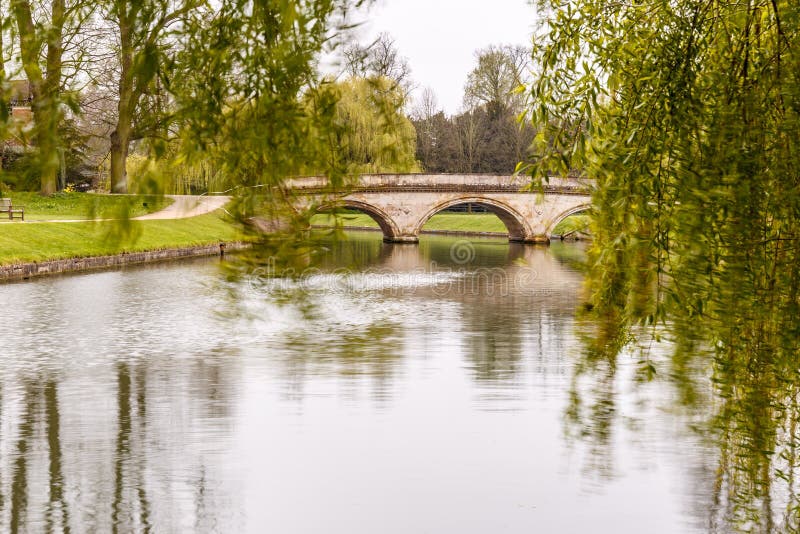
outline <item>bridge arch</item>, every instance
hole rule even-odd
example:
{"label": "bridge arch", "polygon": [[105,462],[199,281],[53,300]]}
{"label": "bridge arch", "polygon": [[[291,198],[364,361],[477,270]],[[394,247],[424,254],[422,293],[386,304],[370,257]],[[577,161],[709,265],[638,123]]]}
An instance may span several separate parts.
{"label": "bridge arch", "polygon": [[396,239],[401,233],[398,226],[391,216],[380,208],[372,204],[354,199],[345,198],[334,203],[329,203],[321,205],[316,212],[324,212],[333,211],[337,209],[353,209],[366,214],[376,222],[382,230],[384,238],[387,241]]}
{"label": "bridge arch", "polygon": [[589,203],[585,203],[572,207],[564,211],[553,218],[549,226],[546,230],[546,234],[548,237],[551,236],[554,230],[559,223],[568,217],[572,215],[590,210],[593,206]]}
{"label": "bridge arch", "polygon": [[504,224],[508,231],[510,241],[515,242],[522,242],[528,240],[533,234],[531,228],[523,215],[507,204],[490,198],[469,196],[451,198],[437,204],[427,211],[418,221],[414,229],[414,235],[418,235],[424,226],[432,216],[446,209],[457,205],[469,203],[479,205],[496,215]]}

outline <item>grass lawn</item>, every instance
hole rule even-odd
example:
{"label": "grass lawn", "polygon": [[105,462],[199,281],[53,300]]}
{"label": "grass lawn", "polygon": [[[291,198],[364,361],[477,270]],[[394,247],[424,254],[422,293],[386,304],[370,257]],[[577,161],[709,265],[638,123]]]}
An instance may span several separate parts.
{"label": "grass lawn", "polygon": [[589,221],[589,215],[579,213],[568,217],[561,221],[554,229],[553,233],[557,235],[561,235],[576,231],[579,232],[588,233]]}
{"label": "grass lawn", "polygon": [[242,239],[242,235],[236,227],[225,220],[223,215],[213,213],[186,219],[114,222],[14,223],[0,223],[0,266],[13,263],[116,254],[122,252],[133,252],[209,244],[224,241],[230,242]]}
{"label": "grass lawn", "polygon": [[370,217],[363,213],[355,212],[347,213],[332,214],[328,213],[317,214],[312,217],[310,221],[312,225],[323,226],[334,226],[338,218],[343,226],[379,228],[379,225]]}
{"label": "grass lawn", "polygon": [[457,231],[466,232],[486,232],[507,233],[508,231],[505,225],[496,215],[489,213],[482,213],[474,214],[445,212],[439,213],[430,218],[423,228],[423,230]]}
{"label": "grass lawn", "polygon": [[[424,226],[423,230],[440,230],[474,232],[491,232],[506,233],[507,229],[500,219],[493,214],[487,213],[474,214],[456,213],[440,213],[433,216]],[[343,226],[371,227],[378,228],[378,224],[370,217],[362,213],[354,212],[334,215],[330,214],[318,214],[311,218],[312,225],[329,226],[334,225],[335,217],[339,218]]]}
{"label": "grass lawn", "polygon": [[[445,212],[434,215],[422,229],[424,230],[438,230],[472,232],[493,232],[506,233],[507,229],[498,217],[490,213],[483,213],[471,214]],[[335,217],[339,218],[343,226],[373,227],[378,229],[378,224],[368,215],[357,212],[348,212],[335,215],[329,214],[318,214],[311,219],[312,225],[329,226],[334,225]],[[559,223],[553,232],[559,235],[577,229],[584,229],[588,223],[588,216],[579,214],[568,217]]]}
{"label": "grass lawn", "polygon": [[172,203],[172,199],[164,197],[143,195],[108,195],[84,193],[57,193],[51,196],[42,196],[37,193],[29,192],[13,192],[5,196],[12,199],[13,206],[23,206],[25,210],[25,219],[30,221],[43,220],[89,220],[97,218],[116,218],[135,217],[160,210]]}

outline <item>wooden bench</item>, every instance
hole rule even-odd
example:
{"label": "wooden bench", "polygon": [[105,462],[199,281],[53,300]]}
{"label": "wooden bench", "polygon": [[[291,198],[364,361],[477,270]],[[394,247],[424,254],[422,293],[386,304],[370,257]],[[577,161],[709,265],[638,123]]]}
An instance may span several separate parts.
{"label": "wooden bench", "polygon": [[14,220],[15,216],[19,218],[24,221],[24,207],[14,207],[10,198],[0,198],[0,214],[7,213],[10,220]]}

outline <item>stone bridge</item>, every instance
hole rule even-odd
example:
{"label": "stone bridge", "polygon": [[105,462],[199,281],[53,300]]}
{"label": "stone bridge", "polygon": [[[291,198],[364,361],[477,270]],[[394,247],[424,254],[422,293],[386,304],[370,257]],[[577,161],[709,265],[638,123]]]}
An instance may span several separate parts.
{"label": "stone bridge", "polygon": [[507,228],[510,242],[548,243],[556,224],[570,215],[587,210],[590,206],[592,181],[579,178],[551,178],[543,191],[525,191],[530,182],[529,177],[470,174],[384,174],[361,176],[345,195],[329,200],[331,191],[326,178],[316,177],[291,179],[287,184],[302,204],[313,201],[321,204],[320,211],[342,208],[354,209],[367,214],[377,222],[383,232],[385,242],[416,243],[423,227],[432,216],[445,209],[467,203],[479,205],[498,216]]}

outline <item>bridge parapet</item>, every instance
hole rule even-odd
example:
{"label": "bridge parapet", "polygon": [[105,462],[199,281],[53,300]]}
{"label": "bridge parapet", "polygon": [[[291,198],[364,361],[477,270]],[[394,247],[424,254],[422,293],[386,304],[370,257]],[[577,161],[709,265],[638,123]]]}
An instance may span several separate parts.
{"label": "bridge parapet", "polygon": [[[350,192],[488,192],[536,193],[538,189],[530,190],[531,180],[526,176],[491,175],[481,174],[373,174],[360,176],[344,190]],[[576,194],[585,195],[593,189],[593,181],[584,178],[572,177],[551,177],[543,188],[545,192],[567,194]],[[287,180],[286,185],[289,189],[303,193],[321,193],[334,191],[326,177],[304,177]]]}

